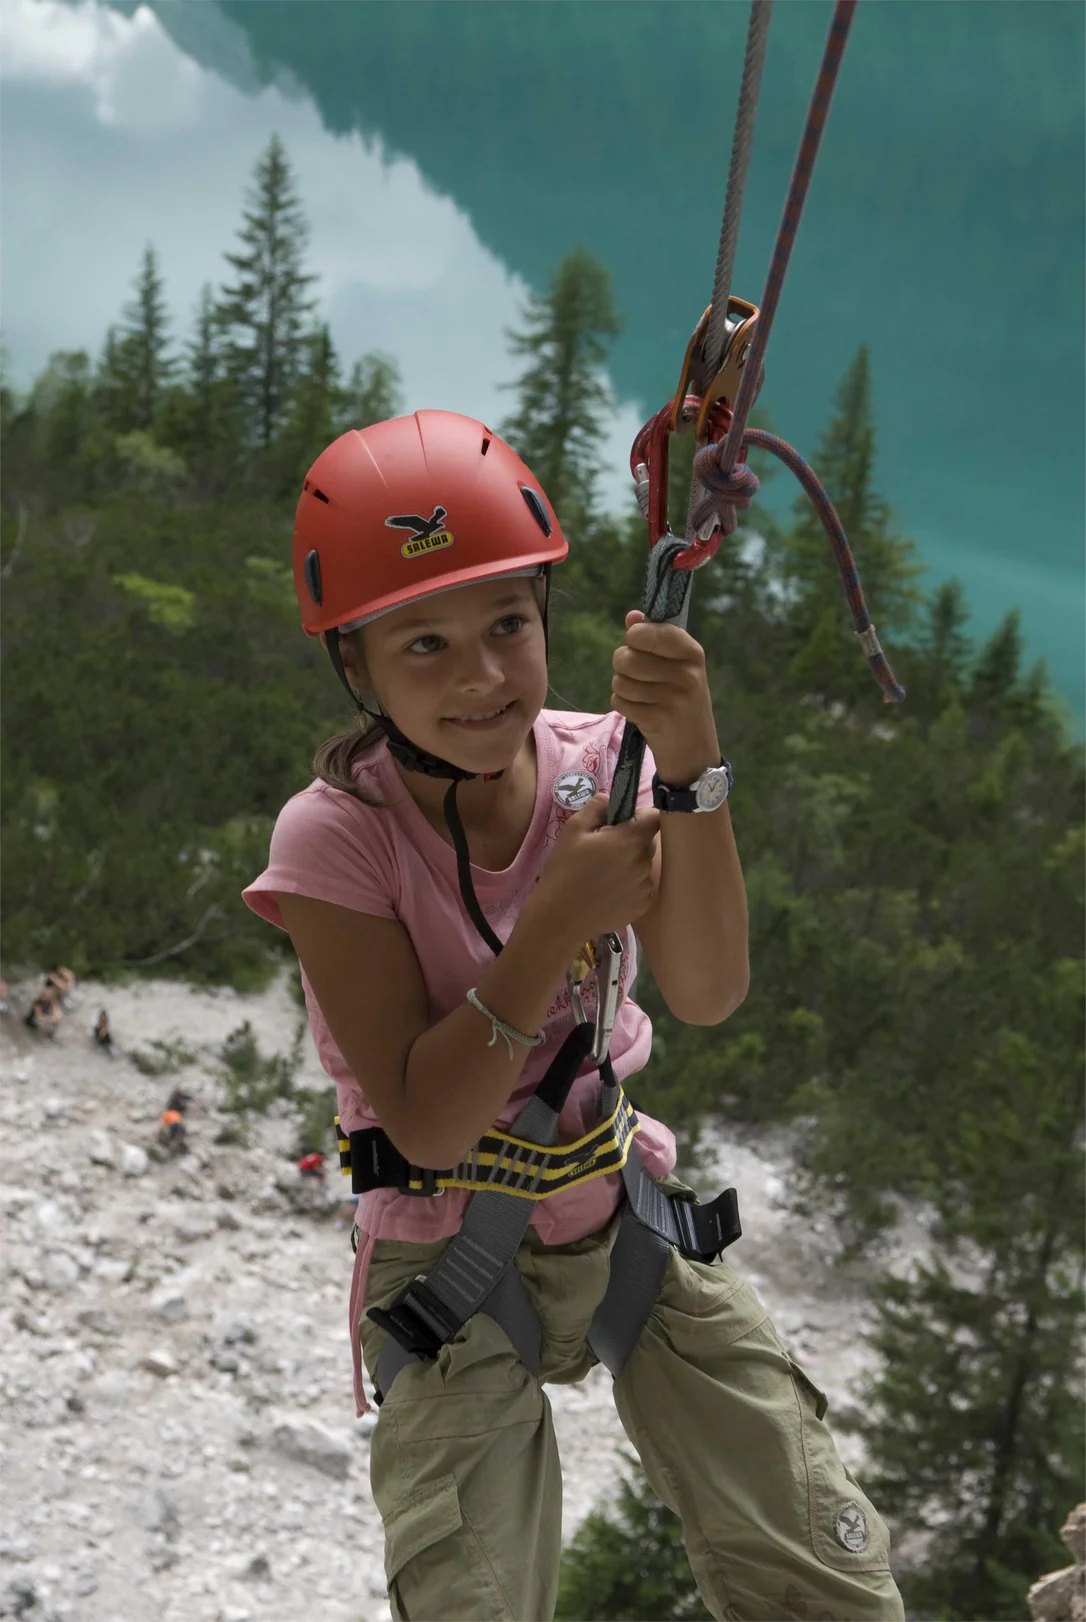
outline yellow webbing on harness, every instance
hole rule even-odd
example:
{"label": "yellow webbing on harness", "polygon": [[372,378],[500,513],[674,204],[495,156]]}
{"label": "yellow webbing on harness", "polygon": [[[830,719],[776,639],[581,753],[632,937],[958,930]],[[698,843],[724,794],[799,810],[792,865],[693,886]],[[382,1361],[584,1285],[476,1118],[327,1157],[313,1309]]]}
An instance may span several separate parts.
{"label": "yellow webbing on harness", "polygon": [[[630,1141],[640,1129],[633,1107],[620,1088],[615,1110],[591,1132],[572,1143],[552,1146],[541,1145],[495,1130],[485,1135],[449,1175],[436,1177],[435,1194],[453,1188],[473,1191],[484,1188],[536,1201],[621,1168],[627,1160]],[[350,1142],[336,1116],[341,1170],[347,1176],[351,1171]],[[409,1177],[407,1187],[422,1193],[424,1186],[422,1178]]]}

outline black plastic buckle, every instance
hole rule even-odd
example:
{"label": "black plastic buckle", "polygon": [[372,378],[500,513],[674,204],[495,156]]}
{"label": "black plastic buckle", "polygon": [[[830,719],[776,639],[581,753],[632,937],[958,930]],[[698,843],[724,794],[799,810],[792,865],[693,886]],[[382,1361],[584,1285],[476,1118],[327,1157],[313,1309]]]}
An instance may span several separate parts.
{"label": "black plastic buckle", "polygon": [[370,1308],[365,1315],[388,1333],[409,1355],[435,1362],[441,1346],[454,1337],[462,1326],[420,1277],[406,1286],[389,1308]]}
{"label": "black plastic buckle", "polygon": [[437,1177],[446,1173],[439,1174],[435,1169],[409,1166],[407,1175],[417,1177],[421,1175],[423,1185],[421,1189],[409,1187],[406,1182],[398,1187],[397,1192],[412,1197],[436,1197],[445,1193],[444,1189],[437,1189]]}
{"label": "black plastic buckle", "polygon": [[683,1254],[709,1264],[720,1255],[726,1247],[739,1239],[742,1234],[736,1189],[730,1188],[724,1191],[708,1206],[675,1197],[671,1203],[682,1237],[680,1248]]}

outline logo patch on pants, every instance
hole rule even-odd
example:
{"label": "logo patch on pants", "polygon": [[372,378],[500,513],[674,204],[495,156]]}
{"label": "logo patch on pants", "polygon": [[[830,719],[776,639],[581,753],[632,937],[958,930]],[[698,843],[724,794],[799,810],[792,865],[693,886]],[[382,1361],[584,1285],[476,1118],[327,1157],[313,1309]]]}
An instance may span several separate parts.
{"label": "logo patch on pants", "polygon": [[838,1511],[834,1524],[835,1535],[843,1547],[851,1552],[863,1552],[868,1546],[869,1532],[867,1518],[859,1504],[854,1501],[849,1501]]}

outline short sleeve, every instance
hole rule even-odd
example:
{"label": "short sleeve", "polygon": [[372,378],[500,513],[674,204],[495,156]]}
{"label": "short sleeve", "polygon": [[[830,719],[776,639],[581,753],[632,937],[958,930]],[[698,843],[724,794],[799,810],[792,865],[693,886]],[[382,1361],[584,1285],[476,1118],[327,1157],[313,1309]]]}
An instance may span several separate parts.
{"label": "short sleeve", "polygon": [[302,894],[374,916],[395,919],[396,868],[375,816],[348,798],[315,785],[290,799],[280,811],[271,837],[268,867],[242,894],[242,898],[254,913],[281,929],[285,927],[276,897],[279,892]]}

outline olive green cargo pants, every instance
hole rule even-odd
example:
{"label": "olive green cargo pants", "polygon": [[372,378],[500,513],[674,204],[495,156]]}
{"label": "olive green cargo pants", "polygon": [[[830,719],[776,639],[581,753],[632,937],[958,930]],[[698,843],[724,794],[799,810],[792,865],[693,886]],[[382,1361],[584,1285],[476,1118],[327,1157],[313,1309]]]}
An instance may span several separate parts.
{"label": "olive green cargo pants", "polygon": [[[755,1292],[729,1266],[688,1261],[672,1248],[657,1303],[613,1391],[619,1417],[657,1496],[680,1517],[691,1569],[711,1616],[736,1622],[901,1622],[904,1610],[889,1567],[889,1532],[876,1510],[840,1460],[823,1418],[827,1400],[784,1350]],[[618,1215],[601,1232],[567,1246],[546,1247],[530,1227],[515,1260],[544,1328],[541,1381],[528,1373],[495,1321],[479,1312],[434,1361],[401,1370],[381,1408],[370,1443],[372,1492],[383,1520],[390,1605],[399,1622],[550,1622],[556,1601],[562,1537],[562,1479],[550,1406],[540,1382],[579,1382],[595,1362],[584,1336],[606,1286]],[[424,1245],[378,1240],[370,1266],[369,1305],[387,1306],[411,1278],[430,1269],[451,1240]],[[372,1382],[385,1332],[364,1316],[361,1327],[363,1355]],[[672,1175],[660,1186],[690,1192]]]}

